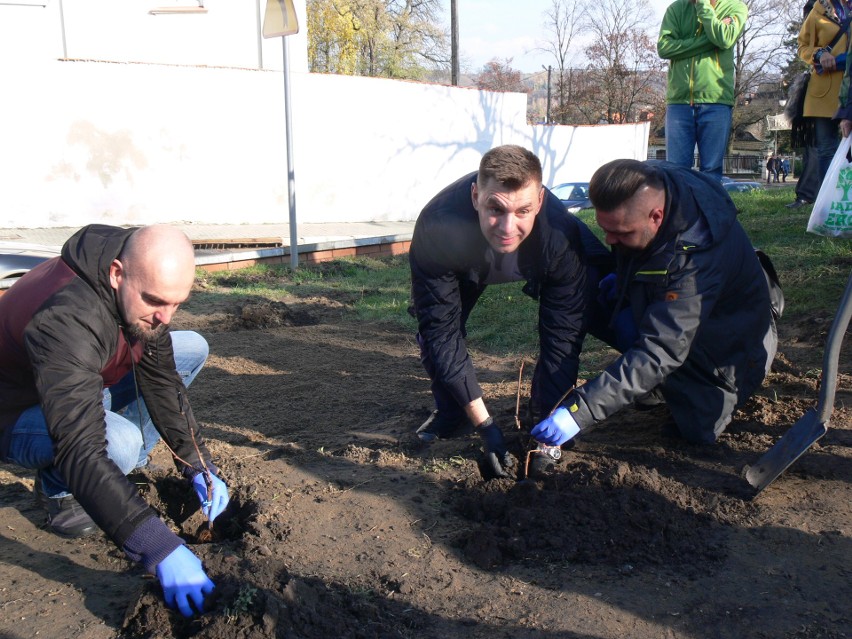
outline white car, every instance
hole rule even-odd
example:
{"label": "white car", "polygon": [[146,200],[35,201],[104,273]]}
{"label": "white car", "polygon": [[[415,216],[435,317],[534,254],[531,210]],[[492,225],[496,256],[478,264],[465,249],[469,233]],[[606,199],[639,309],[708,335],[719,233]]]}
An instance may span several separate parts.
{"label": "white car", "polygon": [[0,291],[7,289],[13,285],[21,276],[37,265],[60,254],[60,248],[41,245],[16,242],[1,241],[0,246]]}
{"label": "white car", "polygon": [[583,209],[592,208],[588,195],[589,187],[589,182],[572,182],[570,183],[565,183],[550,187],[550,191],[560,199],[568,212],[573,214],[578,212]]}

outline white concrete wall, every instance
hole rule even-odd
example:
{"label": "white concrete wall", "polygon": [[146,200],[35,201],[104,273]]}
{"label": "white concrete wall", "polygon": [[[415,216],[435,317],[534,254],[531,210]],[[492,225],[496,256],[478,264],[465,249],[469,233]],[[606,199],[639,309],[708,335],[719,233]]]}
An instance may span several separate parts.
{"label": "white concrete wall", "polygon": [[[173,221],[235,224],[284,222],[288,220],[283,74],[280,70],[189,66],[199,61],[175,54],[181,65],[127,62],[143,56],[136,36],[133,44],[113,42],[114,49],[126,51],[113,62],[56,60],[56,55],[7,56],[0,52],[0,177],[0,228],[74,227],[88,223],[136,224]],[[596,167],[614,157],[646,158],[648,125],[585,127],[534,127],[526,124],[526,95],[377,79],[309,74],[293,66],[291,84],[297,219],[303,222],[412,220],[437,190],[466,172],[475,171],[482,153],[497,144],[518,143],[534,150],[543,161],[546,184],[588,179]],[[58,2],[43,8],[0,6],[0,24],[7,28],[7,10],[50,11]],[[143,16],[158,20],[207,18],[219,4],[208,0],[206,16]],[[255,19],[255,3],[245,5]],[[82,57],[95,57],[96,51],[87,49]],[[163,5],[167,0],[132,5]],[[88,0],[107,11],[102,0]]]}
{"label": "white concrete wall", "polygon": [[[280,70],[284,67],[281,38],[264,39],[259,35],[265,12],[266,0],[203,0],[206,13],[186,14],[150,14],[155,8],[198,7],[198,0],[0,0],[0,60],[20,62],[46,61],[58,58],[273,69]],[[300,32],[288,37],[291,70],[304,72],[308,70],[305,0],[294,0]]]}

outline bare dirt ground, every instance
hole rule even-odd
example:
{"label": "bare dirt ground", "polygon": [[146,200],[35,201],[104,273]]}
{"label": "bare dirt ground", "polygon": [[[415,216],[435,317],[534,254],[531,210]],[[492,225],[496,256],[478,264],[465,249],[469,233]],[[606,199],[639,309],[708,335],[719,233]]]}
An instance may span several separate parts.
{"label": "bare dirt ground", "polygon": [[[189,393],[210,447],[232,491],[232,505],[218,521],[212,543],[197,543],[196,499],[171,469],[167,453],[158,445],[154,461],[166,467],[136,479],[141,491],[202,558],[217,587],[208,613],[189,621],[164,607],[155,583],[99,534],[83,540],[63,540],[47,532],[32,497],[33,473],[0,464],[0,638],[53,638],[476,638],[615,639],[701,638],[834,639],[852,636],[852,385],[848,343],[844,347],[836,406],[828,434],[756,499],[741,473],[816,402],[822,355],[832,315],[781,321],[782,344],[774,372],[715,446],[692,446],[660,434],[667,409],[626,410],[578,441],[554,475],[540,482],[481,481],[477,468],[478,441],[473,437],[420,448],[411,435],[432,409],[428,386],[411,333],[395,326],[359,323],[347,318],[347,300],[313,299],[271,304],[248,298],[230,306],[190,306],[174,324],[201,331],[210,342],[211,358]],[[475,354],[490,406],[520,454],[525,443],[514,426],[519,361]]]}

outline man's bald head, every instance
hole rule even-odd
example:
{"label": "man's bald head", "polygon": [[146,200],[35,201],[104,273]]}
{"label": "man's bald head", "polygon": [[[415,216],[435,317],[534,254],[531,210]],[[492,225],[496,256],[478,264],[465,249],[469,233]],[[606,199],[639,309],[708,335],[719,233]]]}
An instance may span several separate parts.
{"label": "man's bald head", "polygon": [[159,224],[140,228],[133,233],[126,243],[119,258],[128,266],[144,270],[153,269],[160,271],[173,271],[177,273],[192,273],[194,278],[194,252],[192,244],[188,237],[177,228],[167,225]]}
{"label": "man's bald head", "polygon": [[166,225],[153,225],[140,228],[131,235],[121,253],[110,267],[110,279],[112,287],[116,290],[120,313],[130,333],[136,337],[151,338],[165,329],[180,304],[188,298],[194,280],[195,272],[194,250],[188,237],[177,228]]}

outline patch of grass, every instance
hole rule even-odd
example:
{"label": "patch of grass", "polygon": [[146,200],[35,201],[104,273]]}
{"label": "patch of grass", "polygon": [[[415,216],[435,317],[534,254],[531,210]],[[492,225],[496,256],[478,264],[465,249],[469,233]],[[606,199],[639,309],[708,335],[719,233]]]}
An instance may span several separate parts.
{"label": "patch of grass", "polygon": [[[280,301],[289,297],[303,298],[322,297],[344,301],[352,306],[356,319],[364,321],[377,321],[397,323],[416,329],[415,323],[408,313],[410,278],[407,255],[382,258],[347,258],[301,267],[295,270],[286,265],[258,265],[233,271],[198,272],[198,279],[203,290],[194,293],[193,297],[203,297],[210,301],[235,300],[249,296],[258,296],[274,301]],[[186,309],[191,310],[193,304],[191,299]]]}
{"label": "patch of grass", "polygon": [[468,341],[478,349],[491,353],[499,353],[503,355],[521,356],[538,350],[538,303],[522,292],[524,282],[515,282],[487,288],[472,311],[467,323]]}
{"label": "patch of grass", "polygon": [[852,243],[847,239],[828,238],[811,234],[805,232],[811,208],[787,209],[785,205],[792,200],[792,192],[785,190],[769,190],[745,194],[735,200],[741,211],[739,218],[755,246],[765,251],[772,258],[785,293],[787,311],[791,318],[814,311],[835,313],[852,266]]}
{"label": "patch of grass", "polygon": [[423,465],[422,470],[427,473],[438,473],[449,470],[453,468],[459,468],[465,466],[466,460],[460,456],[454,456],[446,459],[433,458]]}

